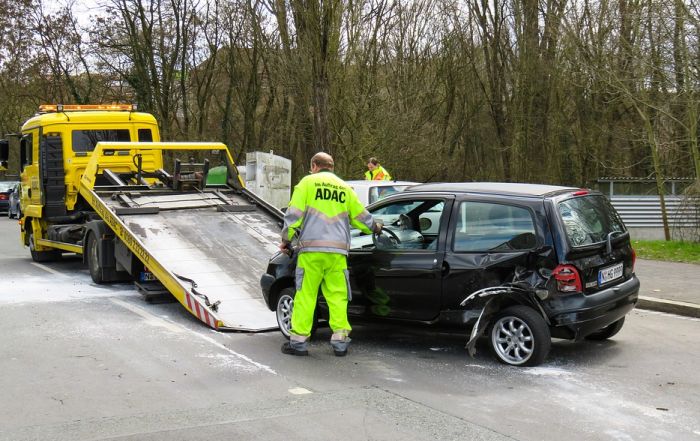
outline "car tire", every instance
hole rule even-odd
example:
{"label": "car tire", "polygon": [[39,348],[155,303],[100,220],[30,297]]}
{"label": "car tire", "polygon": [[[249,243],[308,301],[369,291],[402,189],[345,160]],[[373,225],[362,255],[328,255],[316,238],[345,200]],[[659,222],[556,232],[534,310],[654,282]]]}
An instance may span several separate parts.
{"label": "car tire", "polygon": [[622,317],[622,318],[605,327],[586,336],[585,339],[589,340],[600,341],[606,340],[612,337],[618,333],[622,328],[626,317]]}
{"label": "car tire", "polygon": [[[294,299],[296,292],[295,287],[288,287],[281,290],[277,300],[276,313],[277,323],[282,334],[288,339],[290,338],[291,321]],[[318,327],[317,312],[318,314],[318,304],[314,311],[314,315],[311,333],[312,338]]]}
{"label": "car tire", "polygon": [[35,250],[34,235],[32,231],[30,231],[28,238],[30,253],[33,261],[40,263],[54,261],[60,259],[61,255],[61,252],[57,250],[45,251],[39,251]]}
{"label": "car tire", "polygon": [[489,338],[491,349],[498,360],[503,363],[514,366],[535,366],[541,364],[548,355],[551,345],[551,335],[548,327],[542,315],[530,307],[522,305],[514,305],[504,309],[495,315],[489,330]]}
{"label": "car tire", "polygon": [[98,284],[103,284],[104,282],[102,268],[100,264],[99,253],[99,248],[95,234],[92,232],[87,235],[85,250],[85,255],[91,277],[94,282]]}

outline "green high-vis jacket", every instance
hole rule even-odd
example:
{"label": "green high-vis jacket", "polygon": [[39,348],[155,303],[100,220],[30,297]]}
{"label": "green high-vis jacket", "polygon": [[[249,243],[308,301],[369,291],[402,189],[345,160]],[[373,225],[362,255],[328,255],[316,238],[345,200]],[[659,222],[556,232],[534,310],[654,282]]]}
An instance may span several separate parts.
{"label": "green high-vis jacket", "polygon": [[357,228],[366,233],[371,233],[374,228],[374,220],[361,203],[353,190],[345,182],[330,171],[320,171],[320,172],[306,176],[296,185],[284,219],[284,227],[282,231],[282,240],[286,242],[291,241],[298,230],[298,252],[305,252],[309,251],[347,254],[350,244],[350,232],[351,226]]}

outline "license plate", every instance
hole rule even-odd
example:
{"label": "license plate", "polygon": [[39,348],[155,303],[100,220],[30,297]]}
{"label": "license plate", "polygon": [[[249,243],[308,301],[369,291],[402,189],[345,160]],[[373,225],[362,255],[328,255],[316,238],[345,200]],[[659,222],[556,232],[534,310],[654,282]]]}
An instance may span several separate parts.
{"label": "license plate", "polygon": [[141,272],[139,278],[141,282],[157,281],[155,280],[157,280],[153,273],[149,272]]}
{"label": "license plate", "polygon": [[600,286],[617,279],[623,276],[623,263],[618,264],[601,269],[598,274],[598,285]]}

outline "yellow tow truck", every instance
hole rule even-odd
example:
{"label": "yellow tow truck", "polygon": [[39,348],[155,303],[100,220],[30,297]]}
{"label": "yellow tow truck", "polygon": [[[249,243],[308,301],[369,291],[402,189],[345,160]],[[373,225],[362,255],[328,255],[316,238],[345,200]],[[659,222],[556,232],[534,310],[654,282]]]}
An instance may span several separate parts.
{"label": "yellow tow truck", "polygon": [[[43,262],[60,259],[63,253],[81,254],[95,283],[134,281],[147,299],[166,290],[191,313],[212,328],[222,330],[260,331],[276,328],[277,322],[259,294],[259,276],[265,269],[269,255],[276,250],[283,213],[244,188],[229,150],[222,143],[191,143],[161,142],[156,119],[150,114],[139,112],[130,105],[59,105],[41,105],[38,113],[22,126],[19,145],[20,151],[21,200],[20,239],[29,249],[33,260]],[[225,184],[209,185],[206,180],[211,165],[225,166],[227,173]],[[8,160],[7,148],[0,148],[0,162]]]}

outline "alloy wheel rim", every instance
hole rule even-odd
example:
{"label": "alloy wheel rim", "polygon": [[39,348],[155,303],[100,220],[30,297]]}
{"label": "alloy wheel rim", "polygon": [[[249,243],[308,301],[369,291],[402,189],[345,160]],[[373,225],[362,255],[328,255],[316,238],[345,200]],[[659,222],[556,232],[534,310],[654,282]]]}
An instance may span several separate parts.
{"label": "alloy wheel rim", "polygon": [[519,365],[528,361],[534,352],[535,342],[531,329],[525,322],[517,317],[508,316],[502,318],[495,323],[491,335],[492,344],[498,356],[508,364]]}
{"label": "alloy wheel rim", "polygon": [[291,319],[294,301],[292,297],[287,295],[283,295],[278,302],[277,311],[277,320],[281,330],[284,335],[288,336],[290,333],[291,323]]}

